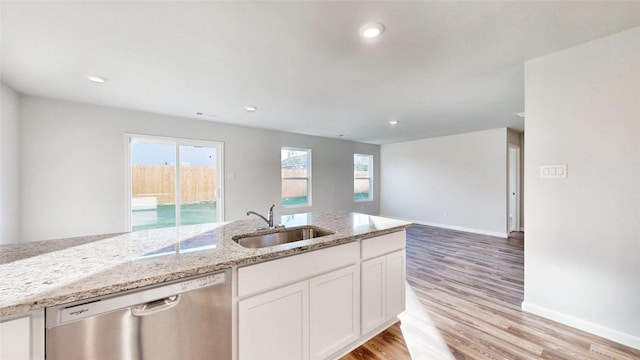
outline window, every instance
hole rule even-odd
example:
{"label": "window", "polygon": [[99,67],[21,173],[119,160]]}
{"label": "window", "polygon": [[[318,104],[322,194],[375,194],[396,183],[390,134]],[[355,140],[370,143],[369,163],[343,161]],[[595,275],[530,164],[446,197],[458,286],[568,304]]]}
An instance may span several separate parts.
{"label": "window", "polygon": [[281,150],[281,166],[282,188],[282,205],[290,207],[297,206],[311,206],[311,149],[300,149],[283,147]]}
{"label": "window", "polygon": [[372,180],[373,176],[373,156],[371,155],[354,154],[354,201],[373,201],[373,196]]}
{"label": "window", "polygon": [[222,164],[222,143],[133,135],[128,135],[130,202],[130,229],[133,231],[149,229],[208,223],[223,221],[221,196]]}

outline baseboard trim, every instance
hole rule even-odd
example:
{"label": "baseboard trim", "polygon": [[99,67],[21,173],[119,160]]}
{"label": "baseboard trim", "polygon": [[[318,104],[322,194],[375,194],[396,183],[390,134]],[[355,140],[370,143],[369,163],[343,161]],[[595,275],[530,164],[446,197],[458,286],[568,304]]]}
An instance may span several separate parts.
{"label": "baseboard trim", "polygon": [[[423,225],[431,226],[448,229],[461,231],[479,234],[505,238],[509,237],[507,233],[496,232],[478,229],[445,224],[436,223],[423,221],[419,220],[402,218],[395,218],[401,220],[408,221]],[[394,218],[391,216],[384,216],[389,217]]]}
{"label": "baseboard trim", "polygon": [[549,309],[538,305],[523,301],[521,307],[523,311],[549,319],[587,332],[610,340],[640,350],[640,337],[625,333],[572,316]]}

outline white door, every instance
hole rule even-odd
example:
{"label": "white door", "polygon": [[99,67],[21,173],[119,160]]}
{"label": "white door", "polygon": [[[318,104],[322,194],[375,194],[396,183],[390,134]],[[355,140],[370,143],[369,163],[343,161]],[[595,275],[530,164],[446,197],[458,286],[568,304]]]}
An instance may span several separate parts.
{"label": "white door", "polygon": [[513,144],[509,144],[508,157],[508,172],[509,176],[508,187],[508,232],[517,231],[520,229],[519,222],[519,200],[520,160],[519,161],[520,153],[520,147]]}

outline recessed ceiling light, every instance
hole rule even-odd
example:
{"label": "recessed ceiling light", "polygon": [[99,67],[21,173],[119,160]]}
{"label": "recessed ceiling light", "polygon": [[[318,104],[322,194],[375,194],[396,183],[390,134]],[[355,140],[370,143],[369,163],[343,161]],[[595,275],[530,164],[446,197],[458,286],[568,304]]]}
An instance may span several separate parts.
{"label": "recessed ceiling light", "polygon": [[389,124],[393,126],[394,125],[396,125],[400,122],[397,120],[393,120],[389,121]]}
{"label": "recessed ceiling light", "polygon": [[376,23],[372,22],[373,23],[368,23],[360,27],[359,32],[362,37],[372,39],[370,38],[375,38],[379,36],[383,33],[385,29],[384,25],[380,23]]}
{"label": "recessed ceiling light", "polygon": [[87,75],[87,79],[92,82],[101,84],[106,82],[107,80],[105,77],[93,75],[89,75],[88,77]]}
{"label": "recessed ceiling light", "polygon": [[255,106],[245,106],[244,109],[249,112],[255,112],[257,109],[257,107]]}

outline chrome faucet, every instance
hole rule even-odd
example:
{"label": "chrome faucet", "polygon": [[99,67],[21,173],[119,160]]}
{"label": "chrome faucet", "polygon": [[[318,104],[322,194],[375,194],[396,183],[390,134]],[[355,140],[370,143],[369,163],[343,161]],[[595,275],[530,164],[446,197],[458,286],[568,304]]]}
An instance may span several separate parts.
{"label": "chrome faucet", "polygon": [[257,216],[264,220],[268,225],[268,229],[274,228],[273,221],[273,209],[275,205],[274,203],[270,208],[268,213],[268,217],[266,218],[260,214],[253,211],[247,211],[246,215],[248,216],[252,214]]}

